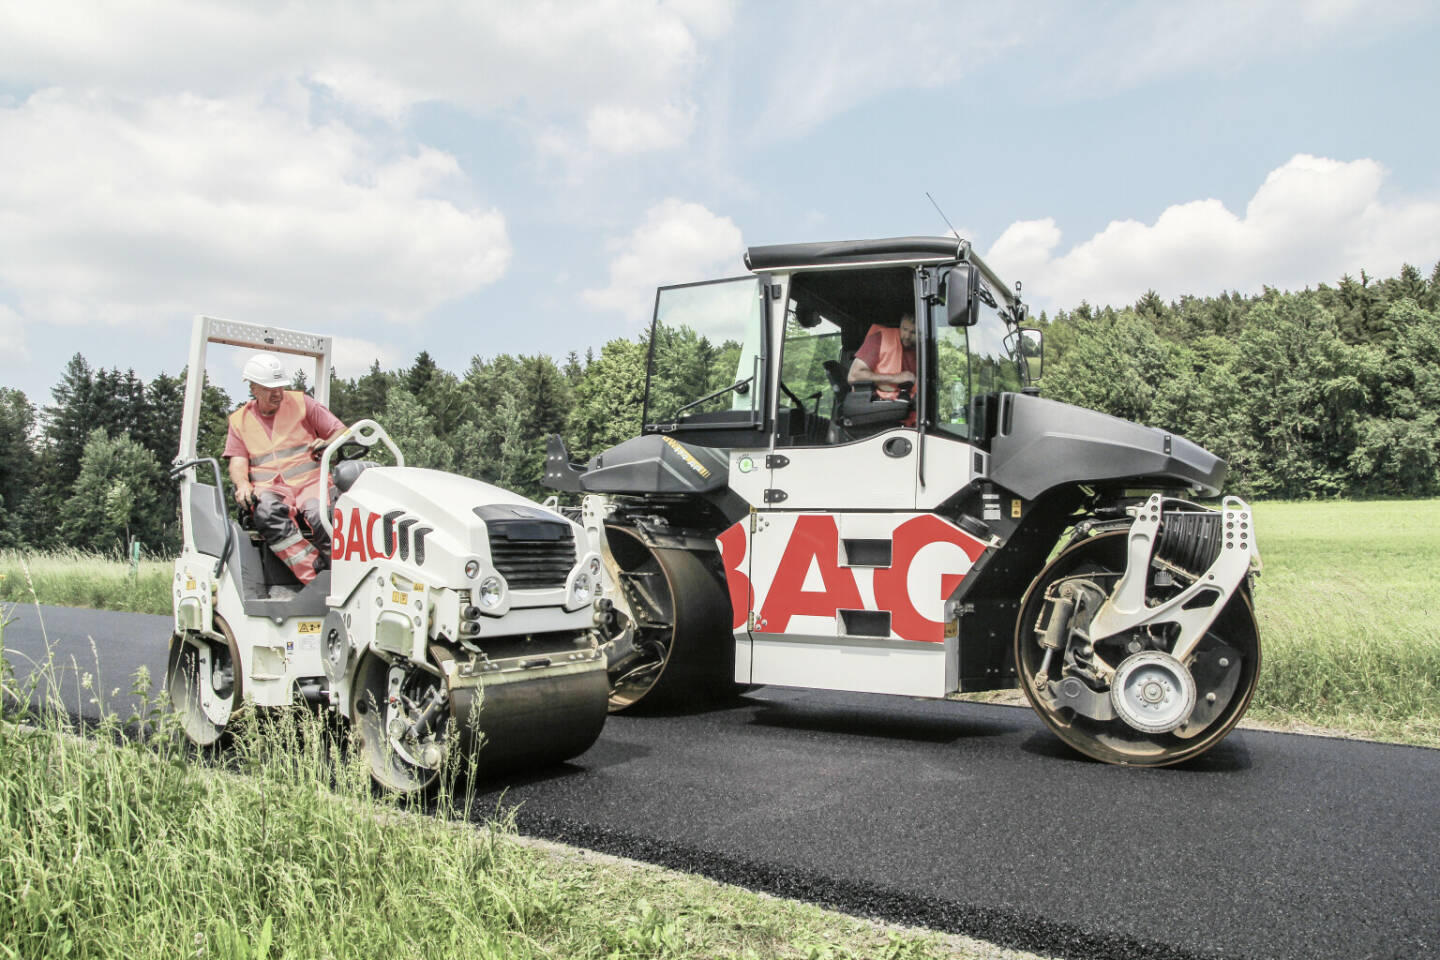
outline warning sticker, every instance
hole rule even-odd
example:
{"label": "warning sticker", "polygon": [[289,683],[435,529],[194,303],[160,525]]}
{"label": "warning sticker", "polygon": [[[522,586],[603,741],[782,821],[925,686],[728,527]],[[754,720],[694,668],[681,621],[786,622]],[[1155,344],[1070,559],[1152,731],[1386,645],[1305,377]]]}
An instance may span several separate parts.
{"label": "warning sticker", "polygon": [[297,633],[301,635],[314,634],[319,634],[321,631],[321,621],[302,621],[297,626]]}
{"label": "warning sticker", "polygon": [[403,606],[408,604],[408,594],[397,590],[392,592],[392,602]]}

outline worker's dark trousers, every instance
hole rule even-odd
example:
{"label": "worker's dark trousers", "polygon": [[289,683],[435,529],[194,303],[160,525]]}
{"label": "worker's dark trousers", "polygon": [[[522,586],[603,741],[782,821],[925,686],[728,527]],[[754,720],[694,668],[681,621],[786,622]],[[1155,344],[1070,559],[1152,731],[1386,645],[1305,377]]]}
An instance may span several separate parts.
{"label": "worker's dark trousers", "polygon": [[[304,584],[311,582],[318,571],[329,568],[329,543],[320,520],[320,504],[317,497],[295,503],[293,491],[266,490],[258,493],[254,514],[256,528],[271,549]],[[307,522],[312,540],[307,540],[302,536],[297,519],[302,517]]]}

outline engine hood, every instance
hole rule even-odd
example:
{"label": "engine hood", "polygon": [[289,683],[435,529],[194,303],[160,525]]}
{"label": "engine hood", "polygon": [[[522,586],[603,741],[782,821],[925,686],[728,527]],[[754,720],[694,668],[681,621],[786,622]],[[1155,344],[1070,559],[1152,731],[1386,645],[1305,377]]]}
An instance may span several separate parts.
{"label": "engine hood", "polygon": [[696,494],[723,489],[728,483],[728,456],[725,450],[682,443],[668,436],[651,434],[631,439],[604,451],[591,459],[587,471],[578,479],[582,491],[601,493],[665,493]]}
{"label": "engine hood", "polygon": [[997,432],[991,443],[990,479],[1026,499],[1034,499],[1047,490],[1064,484],[1123,480],[1138,486],[1181,486],[1197,488],[1203,496],[1218,496],[1229,469],[1225,461],[1183,437],[1077,406],[1023,394],[1003,394]]}

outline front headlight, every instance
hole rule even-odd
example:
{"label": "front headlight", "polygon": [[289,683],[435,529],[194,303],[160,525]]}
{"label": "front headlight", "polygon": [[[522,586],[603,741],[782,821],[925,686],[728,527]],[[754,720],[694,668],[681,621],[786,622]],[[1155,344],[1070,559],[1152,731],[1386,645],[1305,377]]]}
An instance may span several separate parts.
{"label": "front headlight", "polygon": [[492,575],[485,578],[480,584],[476,593],[477,598],[481,607],[487,610],[493,610],[499,607],[504,598],[505,588],[504,582],[497,575]]}
{"label": "front headlight", "polygon": [[589,603],[593,594],[593,582],[591,576],[586,572],[578,572],[573,580],[571,589],[572,601],[572,606],[582,606]]}

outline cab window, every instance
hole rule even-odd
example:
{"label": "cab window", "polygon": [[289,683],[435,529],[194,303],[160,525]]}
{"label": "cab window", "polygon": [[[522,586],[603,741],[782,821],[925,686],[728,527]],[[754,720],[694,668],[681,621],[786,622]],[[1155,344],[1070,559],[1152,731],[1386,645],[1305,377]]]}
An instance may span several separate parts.
{"label": "cab window", "polygon": [[936,428],[941,431],[969,441],[980,432],[971,428],[980,406],[976,401],[999,393],[1019,391],[1024,385],[1019,342],[997,307],[993,293],[983,288],[978,321],[971,327],[951,327],[946,324],[944,303],[932,306],[932,329],[936,330],[934,407]]}

